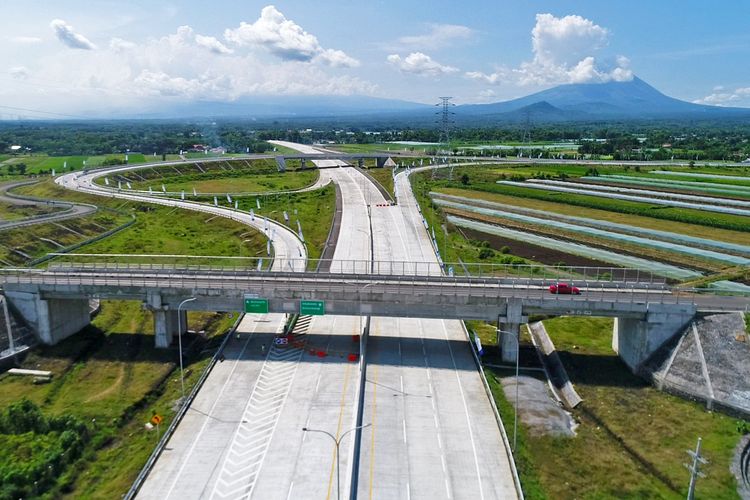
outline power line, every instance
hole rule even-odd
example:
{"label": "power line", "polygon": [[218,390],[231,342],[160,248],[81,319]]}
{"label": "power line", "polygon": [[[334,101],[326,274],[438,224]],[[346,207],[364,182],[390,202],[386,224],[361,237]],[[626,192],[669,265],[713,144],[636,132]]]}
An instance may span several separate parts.
{"label": "power line", "polygon": [[0,105],[0,108],[10,110],[28,112],[40,114],[56,116],[72,118],[81,119],[91,119],[86,117],[78,115],[73,115],[61,113],[39,110],[26,108],[16,107],[4,105]]}

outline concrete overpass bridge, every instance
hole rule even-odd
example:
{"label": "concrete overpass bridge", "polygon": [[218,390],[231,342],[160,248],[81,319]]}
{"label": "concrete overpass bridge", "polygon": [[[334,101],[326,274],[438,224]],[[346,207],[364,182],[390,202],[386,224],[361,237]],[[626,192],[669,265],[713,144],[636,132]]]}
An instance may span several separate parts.
{"label": "concrete overpass bridge", "polygon": [[374,272],[375,266],[368,270],[342,269],[322,273],[285,271],[282,264],[272,271],[200,266],[168,266],[148,264],[64,264],[42,269],[0,269],[0,283],[8,300],[36,332],[43,343],[53,344],[77,332],[89,323],[88,299],[137,300],[154,313],[157,346],[168,347],[174,335],[185,333],[176,330],[179,322],[185,331],[187,322],[184,316],[178,323],[177,305],[186,298],[197,297],[182,310],[225,311],[246,311],[246,301],[252,302],[264,312],[298,314],[325,314],[348,316],[454,319],[474,319],[497,323],[500,330],[514,332],[533,315],[571,315],[616,317],[613,345],[629,366],[634,369],[692,319],[696,312],[749,310],[750,297],[704,295],[674,291],[662,282],[582,280],[574,281],[581,290],[581,295],[553,295],[547,290],[556,278],[472,276],[449,276],[425,273],[398,274]]}
{"label": "concrete overpass bridge", "polygon": [[315,162],[316,168],[333,168],[339,166],[336,160],[351,164],[356,162],[359,167],[363,167],[365,159],[375,159],[377,167],[384,167],[391,155],[379,153],[338,153],[327,151],[323,151],[316,153],[306,153],[278,155],[275,157],[279,171],[286,171],[286,160],[301,160],[302,168],[306,167],[308,161]]}

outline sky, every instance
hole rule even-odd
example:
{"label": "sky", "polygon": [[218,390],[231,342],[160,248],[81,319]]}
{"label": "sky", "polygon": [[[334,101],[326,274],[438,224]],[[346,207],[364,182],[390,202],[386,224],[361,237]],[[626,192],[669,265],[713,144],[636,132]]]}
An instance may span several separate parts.
{"label": "sky", "polygon": [[384,1],[339,0],[258,2],[251,0],[174,1],[142,0],[3,0],[0,21],[0,117],[79,116],[131,113],[197,101],[234,101],[268,95],[364,95],[435,104],[440,96],[452,96],[457,104],[505,101],[564,83],[594,83],[631,80],[636,75],[671,97],[704,104],[750,107],[750,1],[744,0],[629,0],[591,1],[499,0],[414,0]]}

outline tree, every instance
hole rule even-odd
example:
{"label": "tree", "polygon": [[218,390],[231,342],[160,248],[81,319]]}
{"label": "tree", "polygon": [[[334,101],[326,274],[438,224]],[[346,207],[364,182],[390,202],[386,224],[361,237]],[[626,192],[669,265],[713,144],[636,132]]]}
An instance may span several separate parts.
{"label": "tree", "polygon": [[470,180],[468,174],[464,173],[464,175],[463,173],[460,179],[462,184],[463,185],[468,185]]}

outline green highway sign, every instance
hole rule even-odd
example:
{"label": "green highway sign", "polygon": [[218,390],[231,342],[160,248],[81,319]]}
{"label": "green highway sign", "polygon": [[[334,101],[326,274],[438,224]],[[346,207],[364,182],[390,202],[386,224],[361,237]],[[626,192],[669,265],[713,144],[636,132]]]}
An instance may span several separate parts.
{"label": "green highway sign", "polygon": [[325,301],[309,300],[301,300],[300,303],[300,315],[325,315]]}
{"label": "green highway sign", "polygon": [[268,303],[268,299],[258,298],[251,298],[245,297],[244,302],[244,309],[246,313],[263,314],[268,313],[269,309]]}

